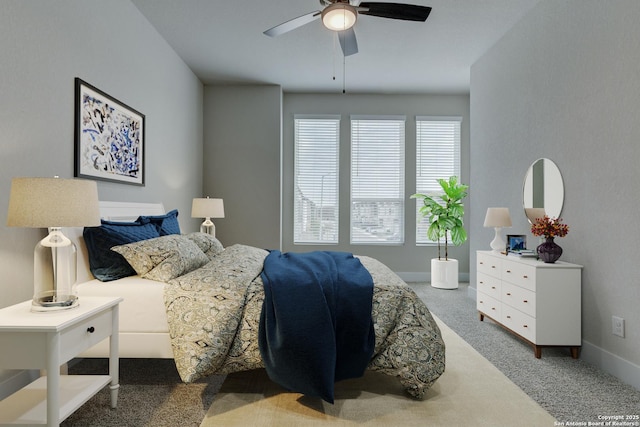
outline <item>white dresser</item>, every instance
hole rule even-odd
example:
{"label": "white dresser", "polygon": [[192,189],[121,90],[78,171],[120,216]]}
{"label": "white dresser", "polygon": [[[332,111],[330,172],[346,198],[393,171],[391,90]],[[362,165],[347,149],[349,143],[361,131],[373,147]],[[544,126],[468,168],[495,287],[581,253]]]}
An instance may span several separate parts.
{"label": "white dresser", "polygon": [[555,346],[570,347],[572,358],[578,358],[581,342],[581,272],[582,266],[563,262],[548,264],[533,258],[521,258],[488,251],[477,251],[477,308],[481,321],[488,317],[530,343],[535,348],[535,358],[541,358],[541,348]]}

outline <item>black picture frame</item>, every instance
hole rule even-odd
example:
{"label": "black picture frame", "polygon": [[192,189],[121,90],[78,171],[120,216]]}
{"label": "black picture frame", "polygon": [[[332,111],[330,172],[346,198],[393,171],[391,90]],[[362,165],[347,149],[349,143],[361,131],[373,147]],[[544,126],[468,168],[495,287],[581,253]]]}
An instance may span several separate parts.
{"label": "black picture frame", "polygon": [[517,235],[507,234],[507,251],[514,251],[523,250],[527,249],[526,244],[526,235]]}
{"label": "black picture frame", "polygon": [[74,176],[84,178],[143,186],[145,185],[145,115],[79,78],[75,78],[75,159]]}

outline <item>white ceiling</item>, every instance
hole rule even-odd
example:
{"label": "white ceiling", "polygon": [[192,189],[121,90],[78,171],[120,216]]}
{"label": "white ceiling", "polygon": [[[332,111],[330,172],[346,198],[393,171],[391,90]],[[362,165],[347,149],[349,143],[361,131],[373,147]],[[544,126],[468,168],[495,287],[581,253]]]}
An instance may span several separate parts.
{"label": "white ceiling", "polygon": [[343,60],[342,53],[333,33],[323,27],[320,19],[276,38],[264,36],[263,31],[290,19],[322,8],[318,0],[131,0],[135,5],[201,80],[205,84],[278,84],[287,92],[341,92],[344,84],[347,92],[388,93],[469,93],[470,66],[540,1],[538,0],[393,0],[391,1],[429,6],[433,8],[427,22],[410,22],[360,15],[354,28],[358,39],[359,53]]}

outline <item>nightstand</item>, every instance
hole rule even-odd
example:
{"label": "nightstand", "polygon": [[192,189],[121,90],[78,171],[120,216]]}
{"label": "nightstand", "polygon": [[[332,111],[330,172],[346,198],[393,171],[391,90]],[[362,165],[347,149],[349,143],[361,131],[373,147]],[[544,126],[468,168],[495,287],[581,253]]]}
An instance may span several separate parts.
{"label": "nightstand", "polygon": [[[56,426],[109,383],[111,391],[111,407],[116,409],[119,383],[118,334],[118,310],[122,297],[82,297],[79,306],[73,309],[38,313],[30,312],[31,300],[0,310],[0,369],[46,369],[47,375],[38,379],[0,402],[0,425],[22,424]],[[60,366],[107,337],[110,337],[109,375],[60,375]]]}

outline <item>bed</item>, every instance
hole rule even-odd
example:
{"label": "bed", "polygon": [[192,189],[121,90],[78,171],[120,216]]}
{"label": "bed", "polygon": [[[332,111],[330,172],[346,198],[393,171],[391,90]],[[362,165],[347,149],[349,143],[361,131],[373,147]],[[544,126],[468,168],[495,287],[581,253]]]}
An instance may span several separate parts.
{"label": "bed", "polygon": [[[263,262],[272,254],[262,249],[237,244],[226,248],[201,233],[178,234],[124,244],[115,248],[139,274],[104,282],[94,278],[88,266],[89,256],[81,229],[69,229],[66,233],[77,243],[79,256],[77,293],[81,301],[84,296],[120,296],[124,298],[120,308],[120,358],[173,358],[184,382],[192,382],[206,375],[227,373],[266,367],[258,345],[261,310],[265,299]],[[366,368],[397,377],[410,396],[420,399],[443,372],[445,367],[445,347],[438,328],[427,308],[404,281],[376,259],[360,256],[354,258],[368,271],[373,282],[373,293],[371,309],[372,333],[375,329],[375,347]],[[100,212],[105,223],[134,221],[143,216],[161,216],[166,214],[163,204],[100,202]],[[181,254],[170,263],[158,266],[150,252],[166,252],[167,246],[180,247]],[[107,357],[108,343],[102,342],[80,356],[85,357]]]}

